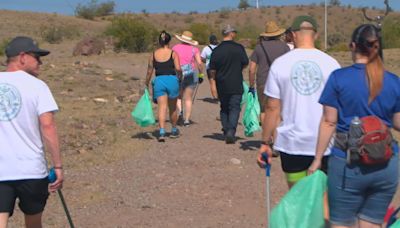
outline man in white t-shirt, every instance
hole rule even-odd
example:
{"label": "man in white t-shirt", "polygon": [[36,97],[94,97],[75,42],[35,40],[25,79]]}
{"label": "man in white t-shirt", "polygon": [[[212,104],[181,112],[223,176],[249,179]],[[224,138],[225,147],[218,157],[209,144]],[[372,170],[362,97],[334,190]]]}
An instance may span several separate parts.
{"label": "man in white t-shirt", "polygon": [[[268,97],[265,119],[263,123],[262,145],[261,145],[258,156],[258,162],[261,167],[265,167],[266,163],[261,154],[265,152],[268,156],[268,162],[271,163],[272,151],[271,146],[273,145],[273,149],[280,151],[281,163],[282,168],[285,173],[289,187],[307,175],[307,170],[314,158],[318,132],[318,127],[322,114],[322,106],[318,102],[320,95],[331,72],[341,67],[335,59],[324,53],[314,47],[314,42],[317,37],[317,23],[311,16],[298,16],[294,21],[291,28],[296,48],[280,57],[274,61],[270,69],[264,92]],[[272,139],[272,135],[276,128],[277,136],[274,143]],[[323,170],[326,170],[327,155],[324,160]],[[278,125],[281,117],[283,121]],[[328,155],[329,149],[324,154]]]}
{"label": "man in white t-shirt", "polygon": [[[40,57],[47,55],[51,52],[39,48],[35,41],[28,37],[19,37],[13,39],[7,46],[5,51],[7,58],[7,71],[0,73],[0,183],[0,227],[7,227],[8,219],[13,213],[16,199],[19,198],[19,207],[24,214],[26,227],[42,227],[41,217],[50,191],[53,192],[62,187],[63,179],[62,163],[54,117],[54,112],[58,111],[57,105],[48,86],[37,77],[39,73],[39,67],[42,63]],[[56,181],[49,185],[48,178],[47,163],[44,151],[44,146],[49,152],[57,177]]]}
{"label": "man in white t-shirt", "polygon": [[201,56],[202,62],[206,64],[206,70],[208,78],[210,82],[210,89],[211,87],[210,74],[209,65],[211,57],[212,52],[218,45],[218,41],[216,36],[214,35],[210,35],[209,40],[209,42],[210,44],[204,47],[201,52]]}

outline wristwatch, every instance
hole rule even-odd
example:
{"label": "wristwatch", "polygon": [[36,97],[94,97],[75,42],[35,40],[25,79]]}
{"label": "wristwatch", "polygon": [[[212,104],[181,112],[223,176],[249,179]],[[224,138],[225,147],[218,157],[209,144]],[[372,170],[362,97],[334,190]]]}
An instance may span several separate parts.
{"label": "wristwatch", "polygon": [[263,141],[265,140],[261,141],[261,144],[264,145],[272,147],[273,145],[273,139],[271,138],[267,141]]}

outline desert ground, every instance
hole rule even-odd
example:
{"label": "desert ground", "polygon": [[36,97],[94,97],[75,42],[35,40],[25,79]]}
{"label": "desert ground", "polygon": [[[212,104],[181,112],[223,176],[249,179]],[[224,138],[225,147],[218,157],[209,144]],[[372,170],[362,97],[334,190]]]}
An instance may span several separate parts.
{"label": "desert ground", "polygon": [[[73,220],[76,227],[107,227],[114,228],[159,227],[184,228],[188,227],[205,228],[218,228],[223,227],[250,228],[266,226],[265,184],[265,173],[256,164],[256,155],[260,139],[260,132],[249,138],[244,136],[243,127],[239,124],[238,133],[239,140],[233,145],[227,145],[223,140],[220,123],[216,118],[219,114],[219,106],[212,102],[207,81],[201,85],[195,100],[192,119],[194,123],[189,127],[180,127],[182,136],[177,139],[167,139],[164,144],[156,141],[157,126],[140,128],[133,122],[130,113],[143,92],[145,75],[149,53],[136,54],[107,52],[97,56],[83,56],[73,57],[71,53],[76,41],[70,40],[57,44],[42,43],[41,47],[51,50],[52,54],[44,58],[40,78],[48,84],[52,91],[60,108],[56,116],[63,157],[66,181],[62,190]],[[43,218],[44,227],[70,227],[57,194],[51,194]],[[284,176],[281,171],[279,158],[273,158],[271,177],[271,189],[272,205],[276,205],[287,190]],[[400,76],[400,53],[398,49],[384,50],[386,68]],[[9,224],[10,228],[23,227],[23,215],[17,208]],[[351,64],[350,54],[346,52],[331,53],[344,66]],[[400,206],[400,199],[397,195],[394,200],[395,205]]]}

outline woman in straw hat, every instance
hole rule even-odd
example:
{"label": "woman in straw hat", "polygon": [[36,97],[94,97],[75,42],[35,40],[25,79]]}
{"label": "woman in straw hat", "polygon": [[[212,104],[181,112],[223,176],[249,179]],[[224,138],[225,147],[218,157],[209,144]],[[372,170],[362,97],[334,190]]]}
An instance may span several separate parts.
{"label": "woman in straw hat", "polygon": [[184,126],[189,126],[192,107],[192,99],[193,93],[198,84],[200,75],[202,77],[201,71],[202,73],[202,63],[200,55],[199,50],[196,46],[199,45],[197,41],[193,39],[193,34],[189,31],[185,31],[181,35],[177,34],[175,37],[182,42],[176,45],[172,48],[179,56],[183,77],[181,85],[181,93],[182,99],[181,102],[178,98],[178,110],[182,112],[182,101],[184,105]]}
{"label": "woman in straw hat", "polygon": [[181,69],[179,61],[179,56],[168,46],[171,39],[171,35],[164,31],[163,30],[159,36],[159,42],[160,48],[154,51],[154,52],[149,59],[146,81],[146,86],[148,87],[154,68],[156,77],[153,81],[153,99],[157,101],[158,107],[159,136],[158,140],[161,142],[165,142],[165,124],[167,108],[169,109],[170,119],[172,126],[170,137],[175,138],[179,137],[179,131],[177,127],[178,113],[176,109],[177,99],[179,95],[179,81],[181,77]]}

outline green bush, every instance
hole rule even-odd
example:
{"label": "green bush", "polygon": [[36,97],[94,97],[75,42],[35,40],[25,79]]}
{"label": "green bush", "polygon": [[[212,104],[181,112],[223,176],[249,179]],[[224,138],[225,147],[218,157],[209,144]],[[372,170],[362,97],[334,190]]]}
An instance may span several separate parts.
{"label": "green bush", "polygon": [[12,39],[3,39],[0,43],[0,56],[4,56],[5,54],[5,49],[8,44],[11,40]]}
{"label": "green bush", "polygon": [[334,52],[349,51],[349,47],[348,43],[344,42],[340,42],[342,43],[339,43],[333,46],[328,49],[329,52]]}
{"label": "green bush", "polygon": [[200,23],[194,23],[192,24],[191,24],[189,29],[193,34],[193,38],[194,36],[195,40],[199,41],[200,44],[207,44],[209,35],[212,33],[212,29],[208,24]]}
{"label": "green bush", "polygon": [[92,1],[87,4],[88,5],[78,4],[75,10],[75,15],[79,17],[87,19],[92,20],[96,17],[109,15],[113,13],[115,7],[115,3],[114,1],[110,1],[102,3],[98,3],[97,0],[90,0]]}
{"label": "green bush", "polygon": [[106,35],[114,36],[117,40],[115,47],[116,51],[124,50],[131,52],[145,52],[151,50],[156,42],[158,33],[155,27],[151,24],[139,18],[134,18],[127,16],[119,16],[114,19],[111,24],[106,31]]}
{"label": "green bush", "polygon": [[52,44],[59,43],[65,39],[72,39],[80,36],[80,33],[78,29],[74,26],[61,26],[53,24],[52,25],[46,26],[41,26],[40,29],[40,35],[43,40],[47,42]]}
{"label": "green bush", "polygon": [[400,17],[396,16],[398,17],[388,17],[384,20],[383,25],[382,31],[383,43],[383,47],[386,48],[400,48],[400,38],[399,40],[400,34]]}
{"label": "green bush", "polygon": [[250,24],[247,24],[238,28],[238,39],[245,39],[247,38],[252,39],[256,39],[258,38],[260,33],[261,33],[259,28],[253,24],[252,23],[248,23]]}

